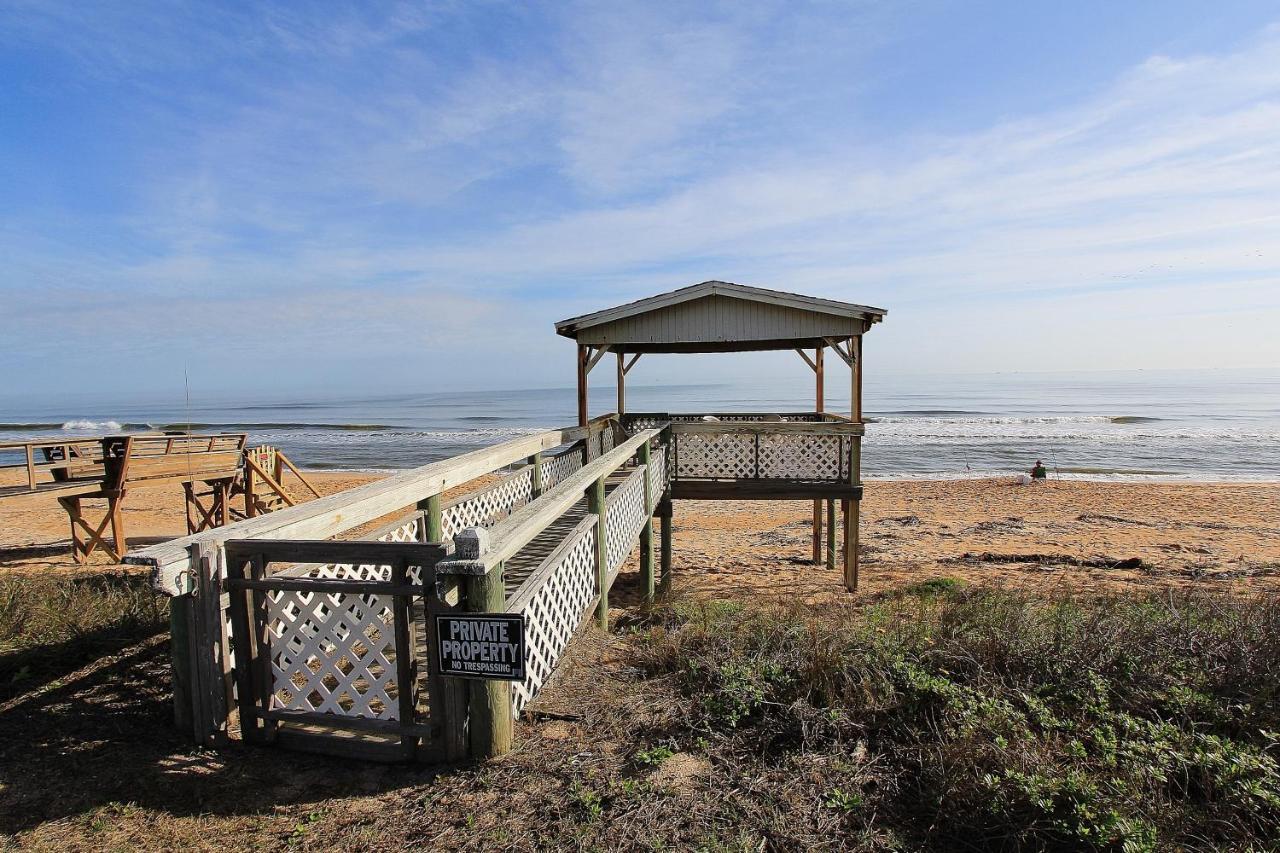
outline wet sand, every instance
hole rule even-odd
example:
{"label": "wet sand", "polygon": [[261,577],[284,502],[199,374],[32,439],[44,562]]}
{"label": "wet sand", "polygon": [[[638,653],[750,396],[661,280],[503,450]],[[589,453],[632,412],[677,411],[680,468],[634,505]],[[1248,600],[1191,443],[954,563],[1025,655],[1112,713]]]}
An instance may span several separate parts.
{"label": "wet sand", "polygon": [[[1159,585],[1198,586],[1241,591],[1280,588],[1280,483],[1178,484],[1054,481],[1031,486],[1014,485],[1007,480],[868,482],[863,503],[861,592],[870,594],[939,577],[1048,589],[1097,591]],[[674,506],[674,566],[677,590],[706,595],[754,598],[784,595],[815,601],[843,592],[841,571],[811,564],[811,502],[681,502]],[[71,561],[67,518],[54,498],[34,496],[0,503],[0,573],[74,573],[122,569],[99,552],[86,567]],[[135,491],[125,505],[126,523],[132,549],[185,534],[182,488],[173,484]],[[355,472],[308,472],[322,493],[329,494],[375,479],[378,475]],[[634,577],[623,577],[613,602],[624,606],[634,599]],[[633,554],[625,571],[634,571],[637,557]]]}

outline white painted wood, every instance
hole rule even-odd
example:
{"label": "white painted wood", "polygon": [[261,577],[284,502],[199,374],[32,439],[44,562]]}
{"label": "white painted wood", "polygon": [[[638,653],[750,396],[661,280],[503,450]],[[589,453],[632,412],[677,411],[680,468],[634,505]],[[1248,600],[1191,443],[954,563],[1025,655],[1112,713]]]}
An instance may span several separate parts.
{"label": "white painted wood", "polygon": [[601,431],[598,421],[587,426],[561,429],[523,437],[436,462],[329,496],[275,512],[140,550],[126,557],[127,563],[151,567],[153,588],[167,595],[182,595],[193,591],[196,567],[193,556],[196,544],[216,547],[230,539],[324,539],[340,533],[501,468],[523,460],[534,453],[549,450]]}
{"label": "white painted wood", "polygon": [[597,479],[608,475],[626,463],[641,444],[654,438],[661,432],[658,428],[642,431],[588,464],[533,502],[519,509],[490,529],[491,542],[489,550],[474,560],[446,560],[437,564],[436,571],[441,575],[459,573],[468,574],[483,573],[511,557],[582,499],[586,488]]}

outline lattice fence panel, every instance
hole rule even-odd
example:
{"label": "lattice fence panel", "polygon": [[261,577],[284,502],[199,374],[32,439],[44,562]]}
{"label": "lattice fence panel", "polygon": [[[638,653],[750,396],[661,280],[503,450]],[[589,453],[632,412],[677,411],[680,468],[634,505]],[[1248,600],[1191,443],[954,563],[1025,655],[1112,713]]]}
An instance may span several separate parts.
{"label": "lattice fence panel", "polygon": [[504,478],[493,486],[443,510],[441,514],[442,535],[447,539],[451,539],[460,531],[469,527],[489,527],[507,516],[514,510],[528,503],[532,497],[532,467],[528,466]]}
{"label": "lattice fence panel", "polygon": [[615,445],[615,438],[613,428],[607,427],[600,432],[600,443],[601,455],[607,453],[613,449]]}
{"label": "lattice fence panel", "polygon": [[372,719],[395,720],[399,718],[392,602],[392,596],[368,594],[306,592],[289,590],[269,592],[266,597],[269,656],[273,690],[271,708],[315,712]]}
{"label": "lattice fence panel", "polygon": [[606,532],[606,562],[610,576],[618,571],[633,547],[646,518],[644,495],[643,470],[637,470],[606,498],[605,522]]}
{"label": "lattice fence panel", "polygon": [[759,448],[760,476],[764,478],[774,478],[839,481],[844,467],[842,461],[842,438],[837,435],[811,435],[793,433],[789,434],[761,434]]}
{"label": "lattice fence panel", "polygon": [[678,436],[678,446],[676,452],[677,466],[676,477],[728,479],[750,478],[755,476],[755,437],[748,433],[703,434],[692,433]]}
{"label": "lattice fence panel", "polygon": [[513,709],[517,714],[534,698],[552,674],[567,644],[580,626],[597,594],[595,563],[596,538],[594,525],[582,529],[576,541],[565,551],[520,612],[526,618],[526,642],[528,650],[526,680],[513,685]]}
{"label": "lattice fence panel", "polygon": [[667,488],[667,473],[668,467],[665,452],[661,446],[651,456],[649,466],[649,476],[650,488],[649,505],[654,506]]}
{"label": "lattice fence panel", "polygon": [[553,457],[549,457],[543,461],[543,490],[549,489],[570,476],[583,467],[583,449],[578,446],[570,450]]}

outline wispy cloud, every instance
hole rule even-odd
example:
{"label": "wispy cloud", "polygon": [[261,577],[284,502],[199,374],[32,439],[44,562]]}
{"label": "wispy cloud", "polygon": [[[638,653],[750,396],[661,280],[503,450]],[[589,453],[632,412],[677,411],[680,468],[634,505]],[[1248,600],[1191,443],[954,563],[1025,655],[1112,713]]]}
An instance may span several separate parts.
{"label": "wispy cloud", "polygon": [[[1110,359],[1137,366],[1162,347],[1165,333],[1206,335],[1228,363],[1280,362],[1275,336],[1253,336],[1265,319],[1280,320],[1280,145],[1280,31],[1273,27],[1212,55],[1135,56],[1130,68],[1082,99],[1056,102],[967,131],[869,130],[852,109],[867,86],[887,86],[873,68],[900,16],[878,4],[849,7],[726,4],[722,7],[574,6],[544,16],[519,5],[406,4],[383,10],[337,5],[326,15],[304,15],[291,5],[244,7],[211,20],[207,6],[165,4],[145,13],[49,3],[9,5],[2,19],[7,43],[63,56],[85,88],[103,88],[155,135],[130,152],[139,167],[120,178],[114,206],[54,207],[34,203],[0,212],[0,249],[8,259],[0,335],[33,343],[44,305],[57,304],[66,330],[119,329],[105,348],[125,355],[172,341],[198,353],[253,340],[241,318],[262,310],[293,320],[277,327],[280,353],[309,350],[322,370],[330,340],[367,341],[366,353],[445,355],[471,335],[500,340],[496,354],[471,363],[485,382],[500,384],[513,352],[558,353],[548,323],[568,314],[713,276],[883,304],[893,312],[881,335],[887,355],[908,366],[923,367],[949,349],[965,367],[1000,364],[992,346],[970,347],[974,331],[1028,327],[1047,312],[1076,319],[1123,316],[1118,326],[1094,320],[1088,339],[1125,330],[1136,346],[1096,345]],[[1030,334],[1019,343],[1022,362],[1043,366],[1077,366],[1081,359]],[[1250,306],[1229,338],[1191,317],[1224,316],[1224,303]],[[56,347],[40,345],[20,362],[25,369],[65,371]],[[525,364],[544,383],[563,373],[536,360]],[[481,17],[487,49],[476,49]]]}

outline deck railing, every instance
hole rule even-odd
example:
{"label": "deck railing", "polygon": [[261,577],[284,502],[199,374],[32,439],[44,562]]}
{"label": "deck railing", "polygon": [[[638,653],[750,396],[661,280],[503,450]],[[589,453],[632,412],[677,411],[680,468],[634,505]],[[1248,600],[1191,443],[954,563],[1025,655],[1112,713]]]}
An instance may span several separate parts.
{"label": "deck railing", "polygon": [[[256,736],[273,737],[284,726],[299,746],[357,752],[356,737],[381,738],[383,754],[444,756],[448,760],[502,751],[501,724],[532,701],[550,678],[569,641],[592,611],[605,623],[610,589],[638,542],[643,596],[652,598],[656,586],[653,518],[662,517],[664,575],[670,560],[670,497],[689,497],[854,497],[862,425],[818,413],[674,416],[670,422],[648,414],[593,421],[588,427],[557,430],[518,439],[265,516],[140,552],[130,560],[152,565],[157,588],[174,595],[174,636],[187,635],[185,648],[175,641],[175,701],[203,743],[223,741],[236,683],[241,709]],[[526,623],[526,679],[520,683],[439,681],[426,665],[430,634],[420,622],[432,609],[520,613]],[[363,538],[367,545],[325,539],[405,505],[417,507]],[[445,489],[489,474],[493,481],[460,497],[444,500]],[[403,679],[412,679],[413,688],[400,692]]]}

